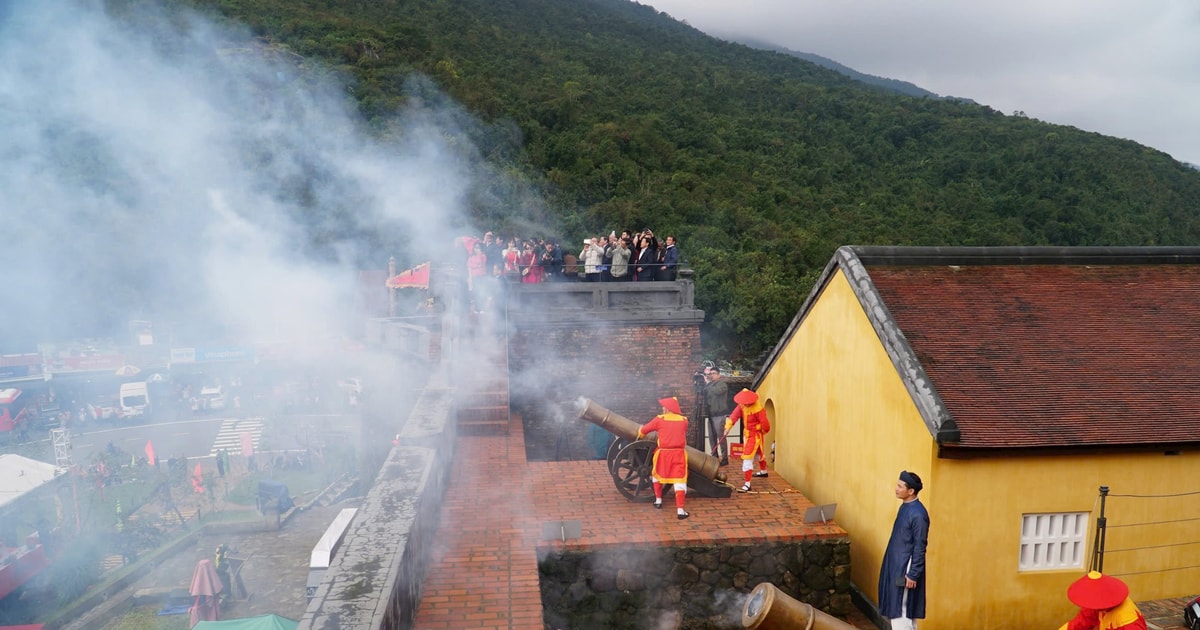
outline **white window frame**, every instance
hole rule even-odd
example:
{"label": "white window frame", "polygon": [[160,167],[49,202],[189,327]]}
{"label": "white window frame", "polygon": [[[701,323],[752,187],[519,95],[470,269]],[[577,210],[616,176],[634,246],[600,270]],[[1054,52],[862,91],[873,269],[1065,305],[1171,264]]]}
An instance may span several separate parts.
{"label": "white window frame", "polygon": [[1087,555],[1088,532],[1091,521],[1091,512],[1065,512],[1061,513],[1031,513],[1022,515],[1018,568],[1018,572],[1027,572],[1072,569],[1082,569]]}

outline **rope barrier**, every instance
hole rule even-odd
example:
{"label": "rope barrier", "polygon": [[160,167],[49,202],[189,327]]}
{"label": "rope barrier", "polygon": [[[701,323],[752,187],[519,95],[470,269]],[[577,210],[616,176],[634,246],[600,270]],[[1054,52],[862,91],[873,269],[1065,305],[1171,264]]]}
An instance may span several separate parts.
{"label": "rope barrier", "polygon": [[1124,573],[1118,573],[1110,574],[1116,577],[1147,574],[1173,571],[1177,571],[1200,568],[1200,565],[1188,565],[1190,566],[1176,567],[1172,568]]}
{"label": "rope barrier", "polygon": [[1200,544],[1200,541],[1188,541],[1190,542],[1171,543],[1156,545],[1151,545],[1139,547],[1135,547],[1116,549],[1106,549],[1106,553],[1113,553],[1151,549],[1174,547]]}
{"label": "rope barrier", "polygon": [[1187,522],[1200,520],[1200,516],[1193,518],[1188,518],[1149,522],[1121,524],[1114,525],[1110,524],[1106,526],[1109,528],[1118,528],[1139,526],[1148,525],[1168,524],[1172,523]]}
{"label": "rope barrier", "polygon": [[1107,496],[1111,498],[1137,498],[1141,499],[1154,498],[1170,498],[1188,496],[1200,495],[1200,491],[1191,491],[1193,492],[1175,493],[1171,494],[1151,495],[1123,494],[1108,494]]}

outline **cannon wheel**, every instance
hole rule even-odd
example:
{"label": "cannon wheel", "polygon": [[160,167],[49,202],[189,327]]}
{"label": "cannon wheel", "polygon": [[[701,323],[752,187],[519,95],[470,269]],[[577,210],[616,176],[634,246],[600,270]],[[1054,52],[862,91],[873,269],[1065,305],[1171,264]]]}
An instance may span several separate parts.
{"label": "cannon wheel", "polygon": [[611,472],[618,491],[631,501],[640,502],[650,502],[654,500],[652,480],[653,455],[657,447],[655,442],[647,440],[640,440],[628,444],[621,448],[615,458]]}
{"label": "cannon wheel", "polygon": [[614,474],[618,454],[623,448],[629,444],[627,440],[621,437],[614,436],[609,445],[607,451],[606,458],[610,474]]}

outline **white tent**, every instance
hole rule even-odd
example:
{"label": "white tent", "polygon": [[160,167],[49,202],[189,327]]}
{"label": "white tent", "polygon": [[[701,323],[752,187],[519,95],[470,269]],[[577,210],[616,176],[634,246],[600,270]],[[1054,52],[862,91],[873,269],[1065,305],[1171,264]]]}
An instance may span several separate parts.
{"label": "white tent", "polygon": [[0,459],[0,508],[4,507],[21,496],[50,481],[66,471],[48,463],[14,454],[1,454]]}

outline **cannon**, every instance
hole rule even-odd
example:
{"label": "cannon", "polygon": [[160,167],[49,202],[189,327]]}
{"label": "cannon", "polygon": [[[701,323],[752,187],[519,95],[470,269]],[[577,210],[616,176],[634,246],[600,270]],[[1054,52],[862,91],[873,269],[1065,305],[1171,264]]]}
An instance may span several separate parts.
{"label": "cannon", "polygon": [[[640,502],[649,502],[654,500],[652,480],[653,455],[658,446],[654,440],[638,439],[638,432],[641,425],[602,406],[589,399],[583,399],[579,413],[579,417],[607,431],[614,436],[607,450],[607,460],[609,471],[619,492],[631,501]],[[732,487],[725,483],[726,477],[720,466],[720,460],[688,445],[686,449],[689,472],[688,483],[690,491],[702,496],[727,499],[732,493]]]}
{"label": "cannon", "polygon": [[754,588],[744,604],[741,621],[743,628],[758,630],[788,630],[792,629],[813,630],[856,630],[854,626],[815,608],[811,605],[797,600],[784,593],[770,582],[763,582]]}

